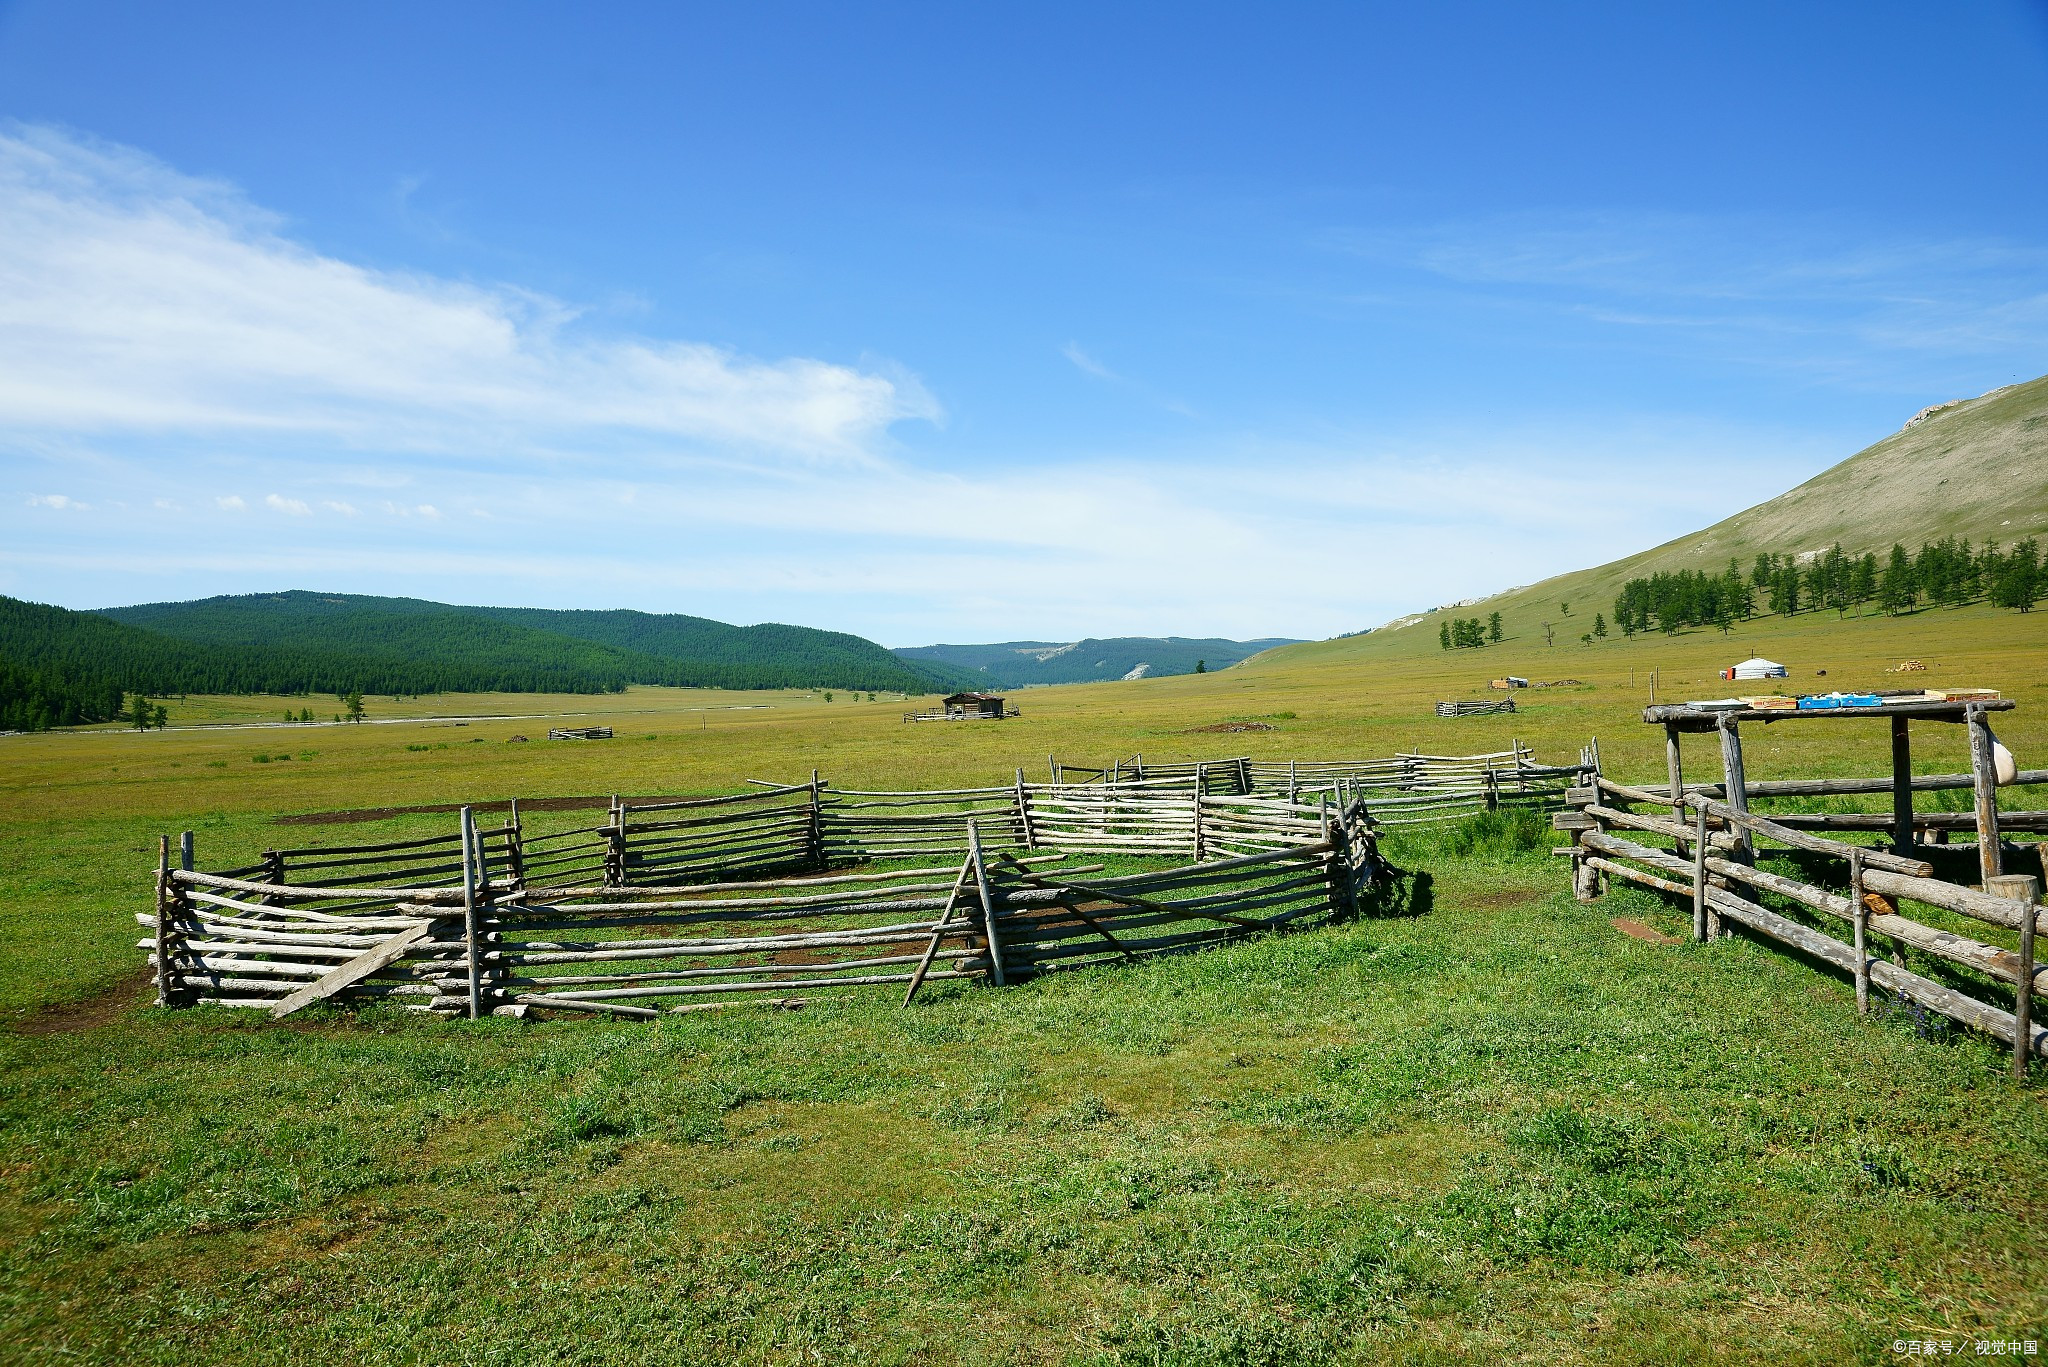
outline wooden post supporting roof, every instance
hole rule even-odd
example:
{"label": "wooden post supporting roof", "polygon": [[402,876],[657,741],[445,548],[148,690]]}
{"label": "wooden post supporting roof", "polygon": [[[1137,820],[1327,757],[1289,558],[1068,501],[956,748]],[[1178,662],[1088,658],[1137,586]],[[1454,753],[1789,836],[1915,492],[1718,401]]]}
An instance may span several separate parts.
{"label": "wooden post supporting roof", "polygon": [[[1684,793],[1679,729],[1675,723],[1665,723],[1668,794],[1674,817],[1682,816]],[[1678,839],[1673,847],[1682,857],[1686,853],[1684,839]]]}
{"label": "wooden post supporting roof", "polygon": [[1999,876],[2002,870],[1996,792],[1996,777],[1993,740],[1984,709],[1973,705],[1966,712],[1972,767],[1981,875],[1988,889],[1990,880]]}
{"label": "wooden post supporting roof", "polygon": [[[1733,718],[1723,716],[1718,725],[1724,768],[1724,789],[1728,806],[1745,815],[1749,810],[1739,726]],[[1754,863],[1754,843],[1748,831],[1737,826],[1737,858],[1744,863]]]}

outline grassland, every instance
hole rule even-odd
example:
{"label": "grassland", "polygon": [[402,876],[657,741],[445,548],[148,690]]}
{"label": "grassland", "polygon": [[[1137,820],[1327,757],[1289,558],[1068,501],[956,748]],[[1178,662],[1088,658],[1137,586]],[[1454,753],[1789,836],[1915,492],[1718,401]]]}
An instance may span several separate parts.
{"label": "grassland", "polygon": [[[872,786],[999,780],[1062,758],[1364,755],[1496,748],[1515,735],[1561,757],[1598,733],[1610,773],[1658,774],[1661,742],[1637,720],[1654,669],[1661,699],[1722,694],[1713,670],[1756,649],[1793,666],[1795,686],[1873,684],[1907,655],[1933,666],[1911,682],[1991,685],[2022,701],[2000,729],[2024,765],[2048,765],[2048,618],[1972,610],[1838,621],[1822,617],[1588,648],[1529,639],[1445,655],[1430,628],[1291,649],[1210,675],[1027,691],[1006,723],[905,727],[900,705],[638,689],[607,698],[426,699],[403,705],[472,722],[0,737],[0,1060],[0,1360],[116,1362],[1177,1362],[1889,1360],[1893,1338],[2048,1337],[2048,1128],[1987,1047],[1902,1017],[1859,1021],[1846,984],[1759,944],[1656,944],[1616,933],[1617,915],[1675,935],[1680,920],[1647,897],[1577,907],[1555,865],[1526,841],[1396,848],[1400,861],[1427,872],[1410,914],[1002,992],[941,988],[908,1014],[868,996],[793,1013],[715,1012],[644,1027],[593,1022],[438,1024],[372,1010],[268,1029],[219,1013],[140,1010],[135,933],[157,832],[196,828],[203,860],[448,821],[419,815],[348,827],[278,827],[276,815],[511,796],[723,790],[749,777],[826,776]],[[1750,738],[1754,776],[1880,771],[1883,729],[1785,724]],[[1504,672],[1580,683],[1526,693],[1520,716],[1441,721],[1429,709]],[[613,742],[550,743],[513,709],[610,722]],[[174,702],[173,722],[262,717],[267,700]],[[1921,768],[1960,768],[1961,737],[1929,728]],[[1202,728],[1247,719],[1276,729],[1223,735]],[[749,711],[691,711],[709,701],[775,704]]]}

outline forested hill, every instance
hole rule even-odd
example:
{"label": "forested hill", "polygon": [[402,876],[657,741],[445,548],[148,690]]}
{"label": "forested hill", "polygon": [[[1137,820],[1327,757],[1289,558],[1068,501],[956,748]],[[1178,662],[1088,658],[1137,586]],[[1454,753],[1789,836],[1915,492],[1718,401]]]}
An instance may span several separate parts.
{"label": "forested hill", "polygon": [[977,687],[997,688],[1189,674],[1201,667],[1211,670],[1225,668],[1263,650],[1293,642],[1281,637],[1239,642],[1220,638],[1164,638],[1093,638],[1067,643],[1022,641],[976,645],[939,645],[898,649],[895,654],[920,666],[948,666],[967,673]]}
{"label": "forested hill", "polygon": [[739,688],[828,687],[926,692],[960,683],[957,671],[918,668],[863,638],[793,626],[735,627],[702,619],[621,612],[556,612],[459,607],[423,601],[294,591],[81,612],[0,597],[0,731],[105,720],[121,712],[122,694],[271,693],[602,692],[638,683]]}
{"label": "forested hill", "polygon": [[209,645],[313,652],[349,662],[355,686],[369,692],[496,691],[594,692],[620,688],[629,683],[746,688],[827,687],[928,691],[939,681],[862,638],[792,626],[736,627],[699,618],[626,612],[577,612],[456,606],[414,599],[293,591],[107,609],[105,617],[191,642]]}
{"label": "forested hill", "polygon": [[854,684],[855,679],[899,678],[904,672],[904,662],[878,643],[853,635],[773,622],[743,627],[681,614],[653,614],[630,610],[557,610],[522,608],[465,608],[508,624],[537,629],[683,665],[755,670],[770,662],[801,675],[803,684],[839,683],[843,686],[900,688],[910,691],[937,686],[970,686],[973,677],[940,664],[919,663],[910,668],[920,682]]}

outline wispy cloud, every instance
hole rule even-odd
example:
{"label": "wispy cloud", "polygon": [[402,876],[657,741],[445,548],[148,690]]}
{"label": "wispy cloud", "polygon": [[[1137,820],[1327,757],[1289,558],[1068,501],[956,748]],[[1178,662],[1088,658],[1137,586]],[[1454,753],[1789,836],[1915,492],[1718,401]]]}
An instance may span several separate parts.
{"label": "wispy cloud", "polygon": [[684,453],[708,449],[727,459],[822,461],[866,460],[891,424],[938,413],[915,378],[806,358],[752,359],[711,344],[616,335],[581,326],[576,306],[512,286],[490,287],[367,268],[306,249],[229,186],[184,176],[135,151],[31,126],[0,134],[0,424],[23,431],[300,435],[376,450],[447,451],[489,444],[502,456],[538,451],[568,456],[630,443]]}
{"label": "wispy cloud", "polygon": [[1180,400],[1158,392],[1148,385],[1117,372],[1095,358],[1077,342],[1069,340],[1060,349],[1062,356],[1086,375],[1137,394],[1151,404],[1183,417],[1197,418],[1201,416],[1193,407]]}
{"label": "wispy cloud", "polygon": [[88,510],[91,505],[71,498],[63,494],[28,495],[27,504],[32,507],[42,507],[55,510],[82,511]]}
{"label": "wispy cloud", "polygon": [[1826,222],[1779,217],[1656,213],[1529,212],[1455,221],[1420,228],[1330,231],[1322,241],[1341,254],[1491,296],[1505,305],[1553,310],[1616,329],[1663,330],[1691,345],[1731,350],[1762,348],[1759,362],[1853,372],[1874,353],[1924,366],[1931,357],[2007,356],[2016,348],[2048,348],[2048,246],[1986,237],[1919,238],[1854,235]]}
{"label": "wispy cloud", "polygon": [[217,507],[223,511],[238,512],[246,510],[247,504],[239,495],[220,496],[214,500]]}
{"label": "wispy cloud", "polygon": [[1099,379],[1115,383],[1124,383],[1123,377],[1115,373],[1088,354],[1077,342],[1069,341],[1061,346],[1061,354],[1070,362],[1084,373]]}
{"label": "wispy cloud", "polygon": [[311,509],[305,501],[272,493],[266,496],[265,505],[274,511],[297,517],[310,516]]}

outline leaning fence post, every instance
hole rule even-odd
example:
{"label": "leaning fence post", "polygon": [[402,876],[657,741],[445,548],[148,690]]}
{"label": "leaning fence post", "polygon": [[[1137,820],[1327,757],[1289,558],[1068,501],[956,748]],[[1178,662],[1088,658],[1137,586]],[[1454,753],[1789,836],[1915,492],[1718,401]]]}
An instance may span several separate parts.
{"label": "leaning fence post", "polygon": [[1853,849],[1848,857],[1855,968],[1855,988],[1859,1014],[1868,1014],[1870,1007],[1869,996],[1870,976],[1867,944],[1870,914],[1865,898],[1863,857],[1860,849]]}
{"label": "leaning fence post", "polygon": [[1005,986],[1007,982],[997,924],[998,915],[996,903],[992,894],[979,838],[977,822],[971,817],[968,822],[969,858],[972,864],[983,911],[984,928],[989,957],[991,977],[997,986]]}
{"label": "leaning fence post", "polygon": [[1029,851],[1035,851],[1037,846],[1030,815],[1028,798],[1023,769],[1019,766],[1015,771],[1015,787],[1018,819],[1018,823],[1025,848]]}
{"label": "leaning fence post", "polygon": [[467,984],[467,1006],[469,1019],[475,1020],[480,1016],[481,996],[481,970],[478,929],[476,843],[472,809],[465,805],[460,811],[464,908],[464,947]]}
{"label": "leaning fence post", "polygon": [[2032,875],[1997,875],[1985,880],[1984,889],[1989,894],[2021,902],[2026,909],[2020,924],[2019,968],[2014,1017],[2014,1043],[2011,1069],[2014,1082],[2024,1084],[2032,1042],[2031,1001],[2033,982],[2035,929],[2041,895],[2041,880]]}

